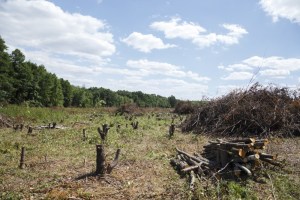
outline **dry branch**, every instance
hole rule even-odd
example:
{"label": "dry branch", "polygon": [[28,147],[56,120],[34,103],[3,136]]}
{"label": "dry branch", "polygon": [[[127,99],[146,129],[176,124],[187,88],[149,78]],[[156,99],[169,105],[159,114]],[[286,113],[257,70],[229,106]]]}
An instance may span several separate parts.
{"label": "dry branch", "polygon": [[118,163],[118,161],[120,153],[121,150],[119,149],[117,149],[115,157],[113,161],[111,161],[113,162],[109,164],[107,168],[107,173],[111,173],[114,168],[115,168]]}
{"label": "dry branch", "polygon": [[[182,123],[182,131],[192,131],[199,134],[204,133],[226,136],[232,136],[234,135],[241,136],[241,134],[249,136],[253,135],[258,136],[263,136],[267,135],[271,132],[275,134],[288,136],[293,135],[300,135],[300,91],[292,91],[287,88],[280,88],[270,85],[272,86],[263,87],[257,83],[244,90],[235,90],[224,96],[211,100],[205,104],[201,104],[193,114]],[[233,141],[236,142],[245,142],[246,144],[253,143],[250,137],[248,142],[244,141]],[[257,148],[264,148],[262,144],[257,144]]]}

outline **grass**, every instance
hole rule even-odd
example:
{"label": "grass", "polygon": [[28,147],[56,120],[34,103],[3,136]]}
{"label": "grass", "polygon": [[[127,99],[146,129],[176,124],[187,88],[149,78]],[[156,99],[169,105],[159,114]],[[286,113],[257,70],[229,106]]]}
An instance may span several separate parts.
{"label": "grass", "polygon": [[[259,199],[274,198],[274,194],[277,199],[299,199],[299,192],[300,186],[298,178],[299,174],[295,169],[299,165],[291,160],[287,161],[292,164],[288,172],[277,173],[267,168],[272,181],[268,177],[265,185],[250,180],[246,182],[225,180],[196,182],[197,186],[194,191],[190,191],[187,180],[179,176],[169,163],[170,158],[175,155],[175,146],[188,152],[200,152],[210,138],[202,135],[182,134],[177,130],[173,139],[168,138],[168,128],[171,123],[172,114],[159,110],[160,114],[158,119],[155,114],[146,113],[142,116],[138,116],[133,119],[139,121],[139,127],[136,131],[131,128],[130,121],[123,116],[116,116],[104,109],[46,108],[36,108],[10,106],[0,108],[1,114],[11,117],[17,122],[36,126],[55,122],[67,128],[63,129],[53,129],[35,130],[31,136],[24,129],[22,132],[11,129],[0,129],[0,199],[66,199],[73,197],[84,199],[226,199]],[[109,123],[111,126],[105,146],[107,162],[111,162],[117,149],[121,148],[120,162],[113,172],[104,178],[94,177],[78,178],[95,171],[95,145],[100,143],[100,138],[96,129],[104,123]],[[19,169],[20,150],[23,145],[26,149],[26,169]],[[291,143],[285,139],[281,139],[277,147],[269,150],[275,153],[279,150],[280,154],[285,155],[285,151],[279,148]],[[87,140],[82,140],[82,128],[86,128]],[[120,130],[116,129],[116,124],[121,124]],[[179,124],[180,120],[176,118],[174,123]]]}

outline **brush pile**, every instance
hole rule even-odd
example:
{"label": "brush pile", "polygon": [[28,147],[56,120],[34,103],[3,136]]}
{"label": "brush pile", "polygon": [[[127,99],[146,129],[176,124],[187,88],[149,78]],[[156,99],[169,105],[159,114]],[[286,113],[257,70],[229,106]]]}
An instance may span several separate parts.
{"label": "brush pile", "polygon": [[270,155],[263,152],[267,145],[269,141],[266,139],[261,139],[248,138],[244,139],[239,139],[227,141],[220,139],[215,140],[217,141],[210,141],[208,145],[204,146],[204,151],[200,154],[196,153],[192,155],[176,148],[177,152],[177,158],[171,159],[170,163],[182,174],[190,173],[191,176],[197,175],[198,176],[210,176],[232,177],[233,175],[239,177],[243,176],[244,177],[252,176],[254,172],[259,170],[261,167],[263,162],[269,164],[280,167],[282,164],[278,161],[276,161],[277,156]]}
{"label": "brush pile", "polygon": [[241,137],[246,137],[253,135],[263,137],[269,134],[282,135],[300,135],[300,96],[299,91],[292,91],[286,88],[280,88],[273,86],[263,87],[257,83],[248,89],[244,90],[239,90],[233,91],[222,97],[212,100],[201,106],[188,118],[182,123],[182,131],[193,131],[196,133],[207,133],[224,136],[231,136],[235,135]]}

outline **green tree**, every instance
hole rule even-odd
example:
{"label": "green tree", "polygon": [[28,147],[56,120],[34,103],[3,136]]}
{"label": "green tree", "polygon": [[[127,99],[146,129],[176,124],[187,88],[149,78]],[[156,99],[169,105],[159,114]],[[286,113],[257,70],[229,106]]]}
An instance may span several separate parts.
{"label": "green tree", "polygon": [[91,107],[93,105],[92,98],[93,97],[91,92],[84,88],[76,87],[74,87],[73,90],[72,106],[79,107]]}
{"label": "green tree", "polygon": [[68,80],[65,80],[61,78],[60,81],[61,82],[62,90],[64,98],[64,104],[63,102],[64,107],[68,107],[71,106],[72,102],[73,92],[72,86]]}
{"label": "green tree", "polygon": [[175,96],[171,95],[169,98],[168,96],[168,100],[171,107],[174,108],[177,102],[177,98],[176,100]]}
{"label": "green tree", "polygon": [[15,49],[10,55],[12,68],[13,69],[12,78],[13,76],[14,97],[12,102],[15,103],[19,104],[27,100],[28,100],[29,92],[33,78],[30,66],[28,63],[25,63],[25,56],[19,49]]}
{"label": "green tree", "polygon": [[59,79],[55,76],[57,75],[53,75],[53,85],[51,89],[50,96],[50,101],[52,106],[63,106],[64,101],[64,97],[61,84]]}
{"label": "green tree", "polygon": [[13,79],[11,75],[12,73],[12,71],[10,65],[10,59],[9,54],[5,51],[7,51],[7,47],[4,40],[0,37],[0,80],[0,102],[4,102],[5,101],[10,103],[13,97],[14,88],[12,82],[13,84]]}
{"label": "green tree", "polygon": [[53,105],[51,103],[50,95],[51,97],[51,90],[53,87],[54,82],[53,77],[50,73],[48,73],[42,69],[41,70],[40,69],[41,73],[40,75],[41,77],[39,84],[39,102],[40,102],[45,106],[49,106]]}

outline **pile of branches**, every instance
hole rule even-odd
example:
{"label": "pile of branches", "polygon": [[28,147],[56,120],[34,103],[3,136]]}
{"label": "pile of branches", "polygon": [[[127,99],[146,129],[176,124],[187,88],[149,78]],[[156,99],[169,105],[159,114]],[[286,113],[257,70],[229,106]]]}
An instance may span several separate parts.
{"label": "pile of branches", "polygon": [[181,114],[190,114],[194,112],[195,112],[196,108],[196,106],[191,103],[193,102],[187,101],[180,101],[178,102],[177,102],[174,109],[174,113]]}
{"label": "pile of branches", "polygon": [[136,105],[138,104],[132,103],[126,103],[128,104],[124,104],[119,107],[116,112],[116,114],[122,115],[127,114],[132,114],[136,113],[141,112],[140,108]]}
{"label": "pile of branches", "polygon": [[265,139],[244,138],[246,139],[239,139],[227,141],[219,139],[215,141],[210,141],[208,145],[204,146],[204,150],[201,154],[195,153],[192,155],[177,148],[177,156],[169,162],[177,169],[180,174],[190,174],[191,178],[190,180],[193,180],[193,176],[205,177],[230,177],[234,176],[239,177],[249,177],[253,175],[253,173],[261,169],[262,163],[270,164],[276,166],[281,167],[282,163],[276,160],[277,156],[270,155],[263,152],[269,141]]}
{"label": "pile of branches", "polygon": [[182,131],[193,131],[196,133],[208,133],[227,136],[230,135],[247,136],[251,135],[262,136],[272,133],[286,135],[300,135],[300,98],[298,90],[292,91],[287,88],[280,88],[272,86],[263,87],[257,83],[248,89],[244,90],[235,90],[226,95],[211,101],[199,107],[197,111],[192,114],[182,125]]}

